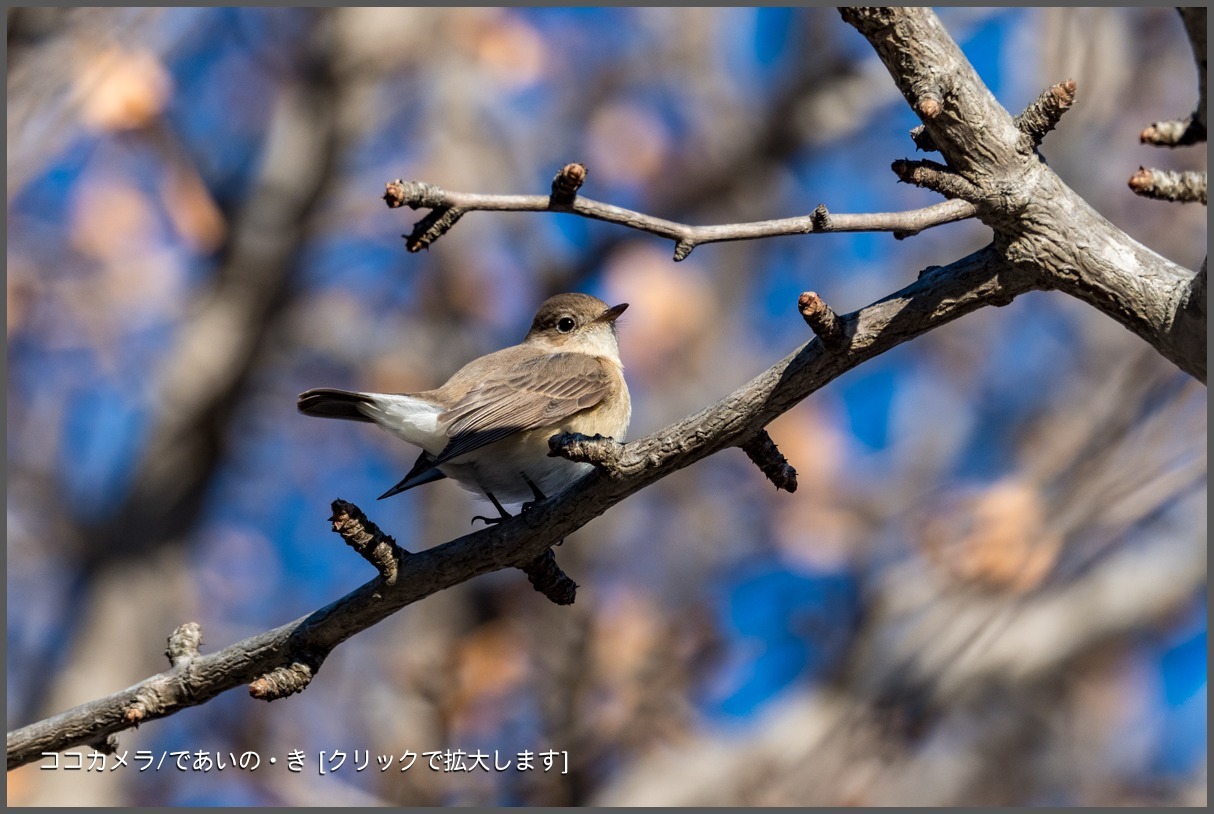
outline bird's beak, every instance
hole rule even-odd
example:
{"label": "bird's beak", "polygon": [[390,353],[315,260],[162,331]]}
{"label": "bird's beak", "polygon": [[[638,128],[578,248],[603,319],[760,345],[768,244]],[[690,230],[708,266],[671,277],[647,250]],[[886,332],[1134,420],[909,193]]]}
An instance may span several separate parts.
{"label": "bird's beak", "polygon": [[602,322],[613,323],[628,307],[629,303],[623,303],[607,309],[594,320],[598,322]]}

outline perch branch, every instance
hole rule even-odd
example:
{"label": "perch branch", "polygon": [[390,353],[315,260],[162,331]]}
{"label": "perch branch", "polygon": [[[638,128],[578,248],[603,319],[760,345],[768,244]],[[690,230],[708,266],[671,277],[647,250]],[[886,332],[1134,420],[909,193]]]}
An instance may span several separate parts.
{"label": "perch branch", "polygon": [[948,266],[931,269],[902,290],[842,318],[852,342],[846,354],[828,353],[820,342],[808,342],[721,401],[673,425],[630,443],[559,436],[550,442],[555,452],[591,456],[602,466],[560,494],[537,503],[531,510],[504,522],[407,557],[408,566],[390,586],[381,575],[312,614],[189,661],[121,691],[8,733],[7,756],[9,769],[37,760],[41,753],[93,742],[144,721],[167,716],[263,677],[281,678],[283,667],[298,673],[297,663],[314,673],[318,658],[352,636],[422,598],[484,573],[530,564],[547,549],[633,493],[720,450],[745,442],[771,421],[838,376],[897,345],[990,304],[1001,304],[1040,285],[1036,277],[1006,263],[991,246]]}

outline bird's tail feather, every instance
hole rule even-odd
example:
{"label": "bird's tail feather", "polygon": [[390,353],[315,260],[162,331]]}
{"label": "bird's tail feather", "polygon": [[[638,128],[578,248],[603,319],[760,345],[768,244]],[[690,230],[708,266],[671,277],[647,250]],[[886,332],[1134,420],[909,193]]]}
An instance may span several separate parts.
{"label": "bird's tail feather", "polygon": [[307,391],[299,395],[297,405],[300,412],[310,416],[351,420],[373,423],[373,419],[360,410],[360,405],[372,404],[372,400],[367,394],[328,388],[318,388]]}

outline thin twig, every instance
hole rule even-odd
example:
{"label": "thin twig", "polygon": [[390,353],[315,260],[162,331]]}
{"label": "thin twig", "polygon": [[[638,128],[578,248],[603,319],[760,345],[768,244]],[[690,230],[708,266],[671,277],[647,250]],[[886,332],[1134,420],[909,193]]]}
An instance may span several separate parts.
{"label": "thin twig", "polygon": [[756,239],[780,236],[832,232],[893,232],[906,236],[932,227],[973,217],[977,210],[964,202],[949,201],[914,210],[887,213],[831,214],[828,223],[822,224],[815,214],[757,222],[696,226],[678,223],[579,196],[564,204],[554,196],[532,195],[502,195],[452,192],[428,183],[398,180],[386,184],[385,202],[392,208],[407,206],[413,209],[426,208],[434,211],[420,222],[408,239],[409,250],[414,251],[430,244],[454,223],[441,230],[434,229],[434,212],[506,211],[567,213],[612,223],[674,240],[677,247],[675,260],[683,260],[695,247],[708,243]]}
{"label": "thin twig", "polygon": [[1141,168],[1129,179],[1128,185],[1135,194],[1148,198],[1173,202],[1197,202],[1207,205],[1207,177],[1205,172],[1180,172]]}
{"label": "thin twig", "polygon": [[776,488],[792,493],[797,490],[797,472],[780,451],[766,430],[764,429],[742,444],[741,448],[764,475]]}

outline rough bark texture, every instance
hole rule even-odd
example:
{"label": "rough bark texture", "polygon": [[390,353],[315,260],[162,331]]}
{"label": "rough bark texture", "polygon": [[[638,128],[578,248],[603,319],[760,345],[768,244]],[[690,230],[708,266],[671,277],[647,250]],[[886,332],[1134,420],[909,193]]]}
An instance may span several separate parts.
{"label": "rough bark texture", "polygon": [[[1012,117],[999,105],[929,9],[842,9],[843,18],[869,39],[912,108],[920,113],[927,133],[951,170],[973,186],[965,197],[978,207],[978,217],[995,230],[995,246],[1004,259],[1039,277],[1041,287],[1057,289],[1086,302],[1117,320],[1194,378],[1206,382],[1205,320],[1194,319],[1186,306],[1195,274],[1146,248],[1107,221],[1051,171],[1035,150],[1032,135],[1019,131]],[[931,116],[923,115],[922,100],[939,98],[939,104],[928,105]]]}

